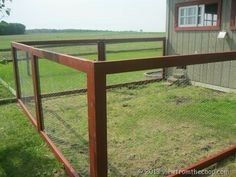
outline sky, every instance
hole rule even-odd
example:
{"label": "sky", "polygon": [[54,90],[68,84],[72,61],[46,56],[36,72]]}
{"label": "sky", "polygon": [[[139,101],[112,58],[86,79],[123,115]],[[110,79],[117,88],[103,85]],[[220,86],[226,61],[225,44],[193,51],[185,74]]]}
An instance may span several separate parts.
{"label": "sky", "polygon": [[11,16],[4,18],[5,21],[10,22],[16,22],[25,24],[27,29],[43,28],[54,29],[84,29],[103,30],[126,31],[132,30],[133,31],[137,31],[142,30],[146,32],[161,32],[165,31],[166,13],[166,0],[13,0],[10,5],[11,11]]}

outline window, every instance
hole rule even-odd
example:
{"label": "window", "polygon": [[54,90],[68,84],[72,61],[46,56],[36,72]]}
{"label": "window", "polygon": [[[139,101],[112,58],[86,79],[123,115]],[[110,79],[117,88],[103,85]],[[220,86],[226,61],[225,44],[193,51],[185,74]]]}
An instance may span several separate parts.
{"label": "window", "polygon": [[[190,29],[188,30],[195,29],[205,29],[210,28],[208,29],[213,29],[220,26],[219,21],[220,23],[220,0],[213,0],[207,1],[199,0],[199,1],[183,3],[177,4],[176,9],[177,14],[176,15],[176,28],[180,30],[183,29]],[[201,2],[205,2],[205,4],[203,3]]]}
{"label": "window", "polygon": [[230,25],[231,23],[231,29],[232,29],[236,30],[236,0],[232,0],[231,11],[231,20]]}
{"label": "window", "polygon": [[192,6],[180,7],[179,10],[179,26],[182,27],[195,27],[199,25],[201,26],[203,23],[203,14],[202,14],[204,6],[200,5],[202,6]]}

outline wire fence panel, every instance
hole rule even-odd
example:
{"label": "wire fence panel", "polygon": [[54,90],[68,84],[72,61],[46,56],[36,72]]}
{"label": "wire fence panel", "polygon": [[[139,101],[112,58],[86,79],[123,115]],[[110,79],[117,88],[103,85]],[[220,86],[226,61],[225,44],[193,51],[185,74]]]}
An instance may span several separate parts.
{"label": "wire fence panel", "polygon": [[14,86],[13,71],[11,53],[10,51],[0,51],[0,82],[2,93],[0,96],[0,99],[13,97],[15,93]]}
{"label": "wire fence panel", "polygon": [[163,49],[162,42],[134,42],[130,43],[114,44],[106,44],[106,48],[107,58],[108,61],[115,60],[133,59],[136,58],[145,58],[161,56],[163,55]]}
{"label": "wire fence panel", "polygon": [[72,45],[43,45],[39,47],[42,48],[42,49],[65,54],[78,57],[83,57],[95,60],[97,59],[97,45],[95,44],[91,44],[77,45],[73,44],[75,45],[70,44]]}
{"label": "wire fence panel", "polygon": [[0,49],[0,61],[1,63],[8,62],[11,60],[12,60],[11,50],[9,49],[4,49],[6,50]]}
{"label": "wire fence panel", "polygon": [[[17,58],[21,89],[21,99],[28,110],[36,117],[35,110],[34,90],[42,93],[35,94],[37,111],[42,104],[42,114],[37,114],[38,118],[42,115],[45,130],[43,130],[73,166],[81,175],[86,177],[90,176],[89,168],[91,164],[92,175],[105,176],[106,172],[104,167],[98,164],[106,165],[106,133],[106,115],[108,128],[108,171],[110,177],[135,176],[163,177],[175,172],[228,147],[236,144],[236,94],[235,89],[228,88],[236,88],[234,79],[230,73],[233,69],[235,62],[227,62],[230,66],[229,72],[219,67],[224,73],[220,79],[217,73],[211,69],[227,63],[214,63],[174,68],[168,74],[167,80],[163,80],[163,70],[159,69],[121,73],[107,75],[106,86],[107,101],[105,98],[105,73],[112,73],[112,66],[115,72],[133,70],[135,65],[137,70],[141,68],[152,68],[151,63],[158,65],[166,66],[161,62],[154,59],[146,59],[149,63],[145,65],[146,60],[129,63],[123,67],[119,61],[116,67],[112,61],[107,65],[103,63],[94,63],[86,61],[79,61],[81,70],[86,71],[88,75],[44,58],[39,58],[37,63],[33,61],[32,66],[39,64],[39,72],[40,84],[37,80],[37,68],[31,68],[31,60],[28,53],[17,51]],[[212,59],[217,62],[216,57],[225,55],[232,57],[233,53],[221,53],[212,55],[203,56],[203,61],[200,55],[189,56],[177,57],[163,58],[168,66],[179,65],[176,61],[181,63],[185,62],[200,63],[197,59],[203,63]],[[218,177],[214,170],[221,170],[225,172],[224,177],[235,176],[235,156],[230,157],[207,168],[208,176]],[[99,52],[93,57],[102,59],[104,55],[104,44],[100,41],[99,50],[92,46],[83,48],[84,52]],[[119,55],[113,58],[107,58],[107,60],[119,60],[121,48],[115,44],[109,44],[107,49]],[[49,48],[57,50],[62,53],[72,54],[76,48],[70,50],[70,46],[63,47],[47,46]],[[133,52],[134,48],[142,50],[150,48],[150,44],[146,46],[138,46],[133,43],[129,50],[124,52]],[[89,156],[88,118],[90,125],[90,158]],[[36,85],[33,90],[32,69],[35,83],[39,83],[40,89]],[[51,53],[55,61],[62,56]],[[75,46],[81,49],[78,53],[82,55],[82,46]],[[89,96],[87,96],[87,81],[89,88]],[[38,52],[41,57],[44,53],[39,50]],[[67,62],[63,56],[63,63]],[[89,165],[89,157],[92,163]],[[67,58],[69,64],[71,59]],[[91,101],[89,105],[87,99]]]}
{"label": "wire fence panel", "polygon": [[[152,83],[145,82],[113,88],[107,90],[108,128],[108,142],[109,176],[113,177],[117,176],[139,176],[162,177],[195,163],[236,143],[236,130],[235,125],[236,121],[235,117],[236,113],[236,93],[228,93],[198,86],[193,85],[186,70],[179,70],[165,82],[159,81]],[[235,168],[235,157],[210,168],[212,172],[219,169],[232,172],[227,176],[232,175]],[[132,76],[132,72],[128,75]]]}
{"label": "wire fence panel", "polygon": [[45,131],[46,133],[59,149],[73,166],[81,175],[85,176],[89,176],[89,167],[88,144],[88,130],[87,107],[87,95],[86,91],[87,85],[86,78],[86,74],[73,70],[69,68],[53,62],[43,59],[39,59],[39,65],[42,101],[43,112]]}
{"label": "wire fence panel", "polygon": [[20,87],[21,93],[21,100],[33,116],[34,117],[36,117],[35,106],[34,92],[34,88],[32,78],[31,65],[31,61],[29,53],[22,51],[17,51],[17,60],[19,72]]}

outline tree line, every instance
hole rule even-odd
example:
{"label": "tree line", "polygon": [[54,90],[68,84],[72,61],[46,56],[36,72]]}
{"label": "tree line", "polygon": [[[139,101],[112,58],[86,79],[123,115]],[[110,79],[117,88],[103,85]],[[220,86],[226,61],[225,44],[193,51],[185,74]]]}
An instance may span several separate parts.
{"label": "tree line", "polygon": [[0,35],[10,35],[19,34],[23,34],[25,33],[25,29],[26,29],[25,25],[18,23],[8,23],[4,21],[3,20],[0,24]]}

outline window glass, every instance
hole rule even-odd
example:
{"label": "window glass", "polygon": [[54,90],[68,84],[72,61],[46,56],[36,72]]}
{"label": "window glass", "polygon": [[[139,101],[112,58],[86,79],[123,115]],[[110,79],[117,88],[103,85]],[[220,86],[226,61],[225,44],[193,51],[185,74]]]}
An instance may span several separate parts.
{"label": "window glass", "polygon": [[179,10],[179,15],[180,13],[179,20],[179,25],[182,26],[196,26],[197,14],[197,6],[187,6],[185,7],[181,7]]}
{"label": "window glass", "polygon": [[217,25],[217,21],[218,5],[217,3],[213,4],[209,4],[205,5],[205,15],[204,22],[204,26],[215,26]]}
{"label": "window glass", "polygon": [[182,27],[204,26],[217,26],[218,16],[218,3],[214,3],[210,4],[203,4],[199,5],[189,6],[180,7],[179,10],[179,26]]}

